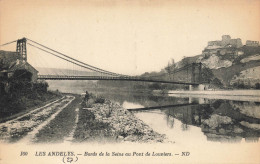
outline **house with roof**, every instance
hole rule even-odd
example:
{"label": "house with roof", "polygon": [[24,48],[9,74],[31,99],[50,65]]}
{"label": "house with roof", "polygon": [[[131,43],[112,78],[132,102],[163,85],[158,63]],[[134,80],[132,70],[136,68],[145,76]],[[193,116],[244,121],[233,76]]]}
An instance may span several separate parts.
{"label": "house with roof", "polygon": [[38,71],[32,66],[27,62],[22,60],[22,57],[19,56],[17,52],[4,51],[0,51],[0,79],[5,80],[12,78],[21,79],[26,79],[33,82],[37,81]]}

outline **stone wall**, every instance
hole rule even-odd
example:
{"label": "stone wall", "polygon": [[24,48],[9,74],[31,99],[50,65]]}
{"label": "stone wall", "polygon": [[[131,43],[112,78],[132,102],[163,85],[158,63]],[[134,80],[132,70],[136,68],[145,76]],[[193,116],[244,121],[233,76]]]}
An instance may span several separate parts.
{"label": "stone wall", "polygon": [[[237,39],[231,39],[228,44],[230,44],[234,47],[239,48],[243,46],[242,43],[241,39],[239,38]],[[225,44],[224,46],[226,46]]]}
{"label": "stone wall", "polygon": [[26,61],[25,68],[25,69],[32,73],[32,81],[35,82],[37,81],[38,75],[38,71],[28,63]]}
{"label": "stone wall", "polygon": [[224,35],[223,34],[222,39],[221,41],[216,40],[218,41],[210,41],[209,40],[208,45],[206,49],[210,49],[216,47],[214,48],[218,48],[225,47],[231,45],[233,47],[234,47],[238,48],[243,46],[242,43],[242,42],[240,38],[234,39],[230,39],[232,38],[228,35]]}
{"label": "stone wall", "polygon": [[221,46],[221,44],[222,46],[221,41],[209,41],[208,44],[208,46]]}
{"label": "stone wall", "polygon": [[246,42],[246,46],[253,46],[258,47],[259,45],[259,41],[255,41],[247,40]]}

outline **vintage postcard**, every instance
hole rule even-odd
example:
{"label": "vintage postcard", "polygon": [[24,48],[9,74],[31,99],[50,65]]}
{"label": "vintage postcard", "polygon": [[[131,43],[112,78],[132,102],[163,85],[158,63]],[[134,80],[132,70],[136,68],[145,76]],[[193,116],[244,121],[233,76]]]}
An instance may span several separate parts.
{"label": "vintage postcard", "polygon": [[260,12],[260,0],[159,0],[46,0],[0,0],[0,164],[26,164],[31,163],[44,164],[129,163],[198,163],[233,163],[260,163]]}

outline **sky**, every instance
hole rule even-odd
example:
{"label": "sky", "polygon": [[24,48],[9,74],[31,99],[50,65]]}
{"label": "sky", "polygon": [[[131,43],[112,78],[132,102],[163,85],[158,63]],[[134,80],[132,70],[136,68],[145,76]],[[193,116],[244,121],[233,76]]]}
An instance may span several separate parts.
{"label": "sky", "polygon": [[[179,61],[185,56],[192,56],[201,54],[202,50],[207,46],[207,42],[213,40],[221,40],[221,35],[229,35],[233,38],[241,38],[244,45],[247,40],[255,40],[260,41],[260,0],[232,0],[228,1],[206,0],[191,0],[187,1],[173,0],[163,0],[159,1],[155,0],[106,0],[89,1],[77,0],[70,1],[66,0],[38,0],[34,1],[30,0],[21,0],[17,1],[9,0],[0,0],[0,44],[25,37],[43,44],[49,47],[94,66],[113,72],[130,75],[138,75],[146,72],[159,71],[166,66],[171,59]],[[66,67],[64,63],[37,50],[32,47],[28,47],[28,60],[34,66],[40,65],[59,68]],[[9,47],[10,50],[15,51],[15,45]]]}

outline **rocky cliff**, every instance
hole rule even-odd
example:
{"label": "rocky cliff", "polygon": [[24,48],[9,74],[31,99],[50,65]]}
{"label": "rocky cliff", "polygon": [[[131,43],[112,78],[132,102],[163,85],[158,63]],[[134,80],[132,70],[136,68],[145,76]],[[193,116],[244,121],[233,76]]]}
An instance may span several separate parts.
{"label": "rocky cliff", "polygon": [[213,72],[214,76],[220,80],[224,86],[228,87],[245,88],[259,88],[260,78],[260,46],[245,46],[247,45],[238,48],[236,47],[224,47],[220,48],[210,49],[205,48],[202,52],[202,54],[192,57],[185,58],[179,62],[175,64],[177,68],[190,63],[195,62],[199,63],[200,61],[204,66],[208,68]]}

